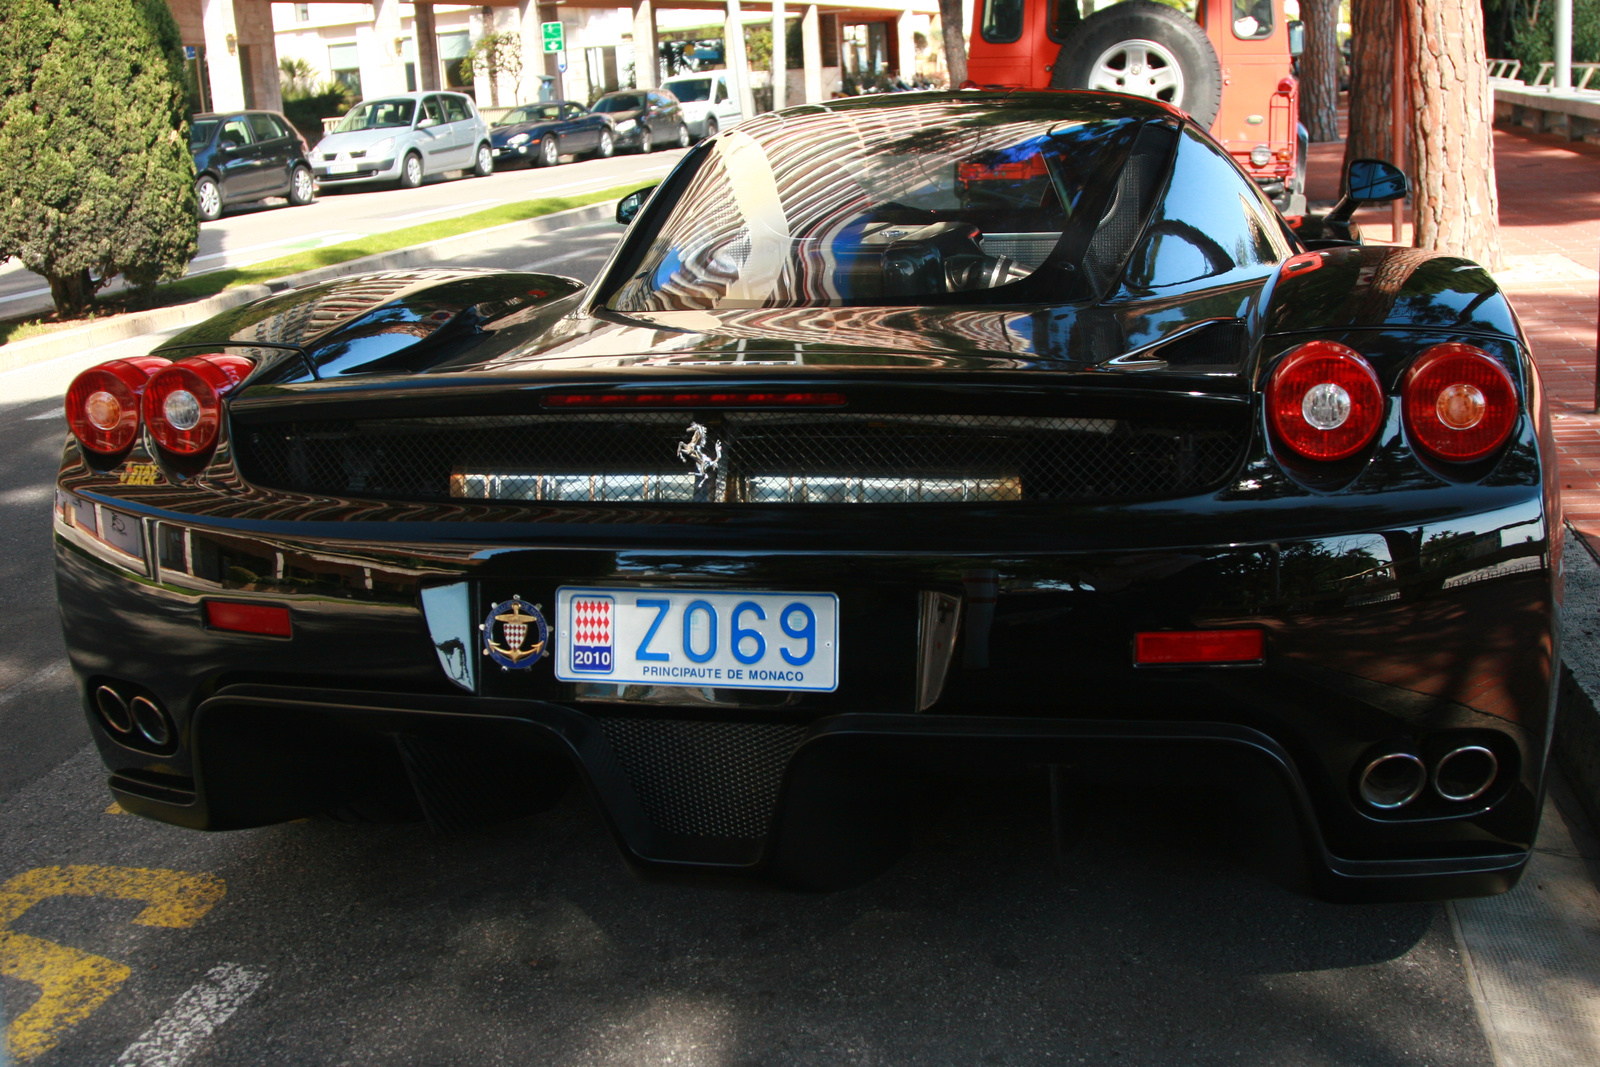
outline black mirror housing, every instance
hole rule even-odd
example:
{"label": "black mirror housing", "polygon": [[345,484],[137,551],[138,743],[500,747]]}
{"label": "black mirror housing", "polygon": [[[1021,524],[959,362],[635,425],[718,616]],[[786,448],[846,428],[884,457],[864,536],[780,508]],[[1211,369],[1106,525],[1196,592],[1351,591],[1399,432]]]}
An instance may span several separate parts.
{"label": "black mirror housing", "polygon": [[658,186],[651,186],[630,193],[619,200],[616,210],[616,220],[619,224],[628,225],[639,212]]}
{"label": "black mirror housing", "polygon": [[1385,203],[1408,196],[1409,191],[1408,180],[1404,172],[1392,164],[1382,160],[1370,159],[1352,160],[1347,170],[1346,183],[1349,197],[1363,203]]}

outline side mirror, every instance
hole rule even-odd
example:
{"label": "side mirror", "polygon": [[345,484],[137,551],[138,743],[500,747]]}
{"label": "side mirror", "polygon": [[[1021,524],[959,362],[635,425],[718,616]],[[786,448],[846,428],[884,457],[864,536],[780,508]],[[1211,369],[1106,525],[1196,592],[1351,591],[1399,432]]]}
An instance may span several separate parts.
{"label": "side mirror", "polygon": [[429,118],[425,118],[417,123],[417,129],[426,129],[438,125],[437,119]]}
{"label": "side mirror", "polygon": [[1298,20],[1291,20],[1287,24],[1289,54],[1293,57],[1301,56],[1304,52],[1305,38],[1304,23]]}
{"label": "side mirror", "polygon": [[638,190],[623,197],[618,203],[616,211],[616,220],[619,224],[628,225],[639,212],[658,186],[652,186]]}
{"label": "side mirror", "polygon": [[1366,203],[1385,203],[1405,197],[1409,193],[1408,181],[1404,172],[1397,167],[1385,161],[1372,159],[1353,160],[1348,168],[1346,183],[1350,198]]}

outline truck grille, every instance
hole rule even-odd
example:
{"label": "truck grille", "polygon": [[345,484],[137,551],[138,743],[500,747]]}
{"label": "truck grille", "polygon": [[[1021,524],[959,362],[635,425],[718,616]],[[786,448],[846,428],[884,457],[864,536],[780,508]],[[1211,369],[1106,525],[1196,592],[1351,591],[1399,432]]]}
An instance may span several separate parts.
{"label": "truck grille", "polygon": [[1120,501],[1185,495],[1218,486],[1236,465],[1246,441],[1245,426],[1173,421],[1019,416],[739,412],[700,419],[677,411],[300,422],[238,428],[235,445],[244,477],[264,487],[322,495],[427,501],[452,499],[576,503],[767,504],[1001,503],[1023,501]]}

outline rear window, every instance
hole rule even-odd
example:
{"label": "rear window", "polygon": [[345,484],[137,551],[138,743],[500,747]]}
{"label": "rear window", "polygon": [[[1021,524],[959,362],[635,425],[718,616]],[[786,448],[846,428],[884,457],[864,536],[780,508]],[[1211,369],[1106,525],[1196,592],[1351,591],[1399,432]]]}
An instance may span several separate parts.
{"label": "rear window", "polygon": [[604,97],[595,103],[593,110],[602,113],[615,113],[642,109],[644,105],[643,97],[636,94],[626,94],[614,96]]}
{"label": "rear window", "polygon": [[662,87],[672,92],[680,102],[703,102],[709,99],[712,82],[710,78],[674,80],[664,82]]}
{"label": "rear window", "polygon": [[[943,99],[891,109],[824,110],[759,118],[716,140],[691,159],[699,164],[663,217],[649,244],[608,303],[615,310],[636,312],[743,308],[1048,301],[1059,303],[1109,282],[1131,246],[1175,140],[1173,128],[1113,113],[1090,119],[1063,117],[1058,106],[988,106]],[[1141,166],[1125,168],[1131,154]]]}
{"label": "rear window", "polygon": [[198,149],[209,143],[219,123],[217,119],[192,121],[190,125],[189,137],[191,149]]}

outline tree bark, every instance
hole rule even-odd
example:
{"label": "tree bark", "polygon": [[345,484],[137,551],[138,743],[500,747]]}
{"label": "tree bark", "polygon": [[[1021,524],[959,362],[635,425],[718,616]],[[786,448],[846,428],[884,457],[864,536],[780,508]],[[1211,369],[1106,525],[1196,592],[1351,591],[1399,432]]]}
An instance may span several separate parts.
{"label": "tree bark", "polygon": [[1493,103],[1488,84],[1480,0],[1404,0],[1408,48],[1409,114],[1414,157],[1412,165],[1415,247],[1465,256],[1495,271],[1502,265],[1492,134]]}
{"label": "tree bark", "polygon": [[87,268],[58,277],[50,276],[48,280],[57,318],[63,320],[76,318],[84,314],[93,306],[96,291],[99,287],[93,282]]}
{"label": "tree bark", "polygon": [[947,69],[950,80],[950,89],[956,89],[967,77],[967,55],[964,32],[962,0],[939,0],[940,19]]}
{"label": "tree bark", "polygon": [[1300,64],[1301,116],[1312,142],[1339,141],[1337,110],[1338,106],[1338,53],[1337,32],[1339,0],[1302,0],[1301,9],[1305,25],[1306,47]]}
{"label": "tree bark", "polygon": [[1394,61],[1393,52],[1399,7],[1395,0],[1352,0],[1352,65],[1345,165],[1355,159],[1370,158],[1381,159],[1405,166],[1405,144],[1397,151],[1391,136]]}

